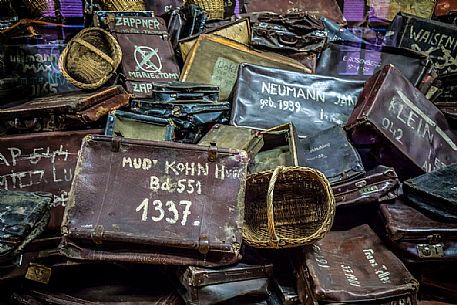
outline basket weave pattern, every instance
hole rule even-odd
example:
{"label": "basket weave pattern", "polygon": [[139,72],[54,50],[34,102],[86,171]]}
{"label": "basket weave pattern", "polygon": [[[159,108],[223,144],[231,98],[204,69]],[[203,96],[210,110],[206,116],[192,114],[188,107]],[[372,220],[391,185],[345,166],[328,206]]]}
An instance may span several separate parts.
{"label": "basket weave pattern", "polygon": [[247,180],[245,210],[245,224],[243,230],[244,241],[252,246],[260,248],[287,248],[296,247],[312,243],[324,237],[331,227],[335,212],[335,200],[329,183],[323,174],[314,169],[302,167],[284,167],[280,166],[273,171],[268,171],[249,175]]}
{"label": "basket weave pattern", "polygon": [[208,13],[208,19],[210,20],[219,19],[223,19],[224,17],[224,1],[222,0],[187,0],[186,3],[191,4],[196,4],[198,5],[204,10]]}
{"label": "basket weave pattern", "polygon": [[47,10],[48,8],[48,4],[46,0],[24,0],[23,2],[27,9],[33,14],[39,16],[41,16],[43,12]]}
{"label": "basket weave pattern", "polygon": [[77,87],[83,89],[95,89],[101,86],[108,81],[119,65],[121,61],[122,55],[121,49],[115,38],[108,32],[99,28],[87,28],[78,33],[69,43],[62,53],[59,59],[59,66],[65,78],[71,83]]}
{"label": "basket weave pattern", "polygon": [[145,5],[144,1],[140,0],[99,0],[100,4],[103,10],[114,11],[144,11],[145,9]]}

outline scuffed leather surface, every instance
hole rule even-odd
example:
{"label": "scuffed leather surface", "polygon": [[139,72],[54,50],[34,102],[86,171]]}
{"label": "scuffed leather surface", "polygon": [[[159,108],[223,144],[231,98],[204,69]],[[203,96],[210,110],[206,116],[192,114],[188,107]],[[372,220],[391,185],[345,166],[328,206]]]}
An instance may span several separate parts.
{"label": "scuffed leather surface", "polygon": [[[209,147],[172,143],[135,140],[102,136],[85,137],[78,162],[69,202],[66,208],[62,229],[67,244],[64,250],[69,257],[85,260],[102,260],[161,264],[213,266],[233,264],[240,259],[239,250],[241,243],[241,225],[247,162],[247,154],[242,151],[214,148],[215,160],[211,162],[213,153]],[[160,179],[170,179],[170,189],[152,188],[150,183],[151,175]],[[178,192],[176,184],[178,179],[193,180],[193,188],[186,186],[184,191]],[[154,200],[161,200],[164,212],[161,218],[158,210],[154,211]],[[184,221],[182,200],[190,201],[188,214]],[[222,165],[227,170],[238,173],[229,176],[228,172],[224,172],[224,180],[220,171]],[[151,161],[135,167],[132,162],[147,159]],[[201,169],[198,176],[198,164],[204,168],[209,167],[206,176]],[[175,204],[176,214],[170,213],[170,201]],[[140,209],[144,201],[150,202],[148,210]],[[184,167],[181,175],[177,168],[177,163],[182,163]],[[186,169],[186,161],[190,167],[193,161],[194,171]],[[201,185],[200,191],[195,181],[199,181]],[[173,215],[178,218],[173,222]]]}
{"label": "scuffed leather surface", "polygon": [[[397,199],[394,204],[384,204],[380,205],[381,224],[383,232],[394,250],[404,259],[413,262],[436,261],[455,261],[457,258],[457,243],[456,239],[457,233],[457,224],[433,220],[412,207],[405,204],[401,201]],[[444,256],[435,258],[420,258],[417,247],[418,244],[429,244],[427,237],[436,234],[438,243],[442,244]],[[406,223],[405,219],[409,220]]]}
{"label": "scuffed leather surface", "polygon": [[[267,129],[288,122],[293,122],[296,128],[299,137],[309,136],[339,124],[344,124],[352,112],[363,85],[362,81],[347,80],[319,75],[299,73],[281,69],[247,64],[240,64],[238,79],[233,92],[233,99],[232,112],[230,121],[232,125],[260,129]],[[343,96],[351,98],[342,102]],[[317,96],[321,93],[321,98]]]}
{"label": "scuffed leather surface", "polygon": [[316,68],[316,73],[324,75],[353,79],[366,80],[388,64],[392,64],[404,74],[415,86],[419,86],[426,75],[430,68],[431,64],[425,55],[407,49],[387,47],[382,45],[374,45],[363,43],[346,42],[342,41],[329,42],[325,49],[323,50]]}
{"label": "scuffed leather surface", "polygon": [[404,182],[404,189],[406,197],[414,204],[426,213],[430,213],[431,217],[435,217],[443,221],[449,220],[447,221],[457,222],[457,164],[453,164],[443,168],[411,179]]}
{"label": "scuffed leather surface", "polygon": [[[419,90],[414,87],[400,71],[393,66],[386,66],[367,81],[363,91],[345,127],[353,144],[357,147],[369,144],[371,149],[370,154],[376,158],[379,163],[388,166],[394,167],[401,180],[407,179],[457,162],[457,138],[450,130],[449,125],[444,116]],[[404,119],[410,117],[409,123]]]}
{"label": "scuffed leather surface", "polygon": [[322,131],[312,136],[299,140],[304,150],[304,156],[305,166],[311,167],[320,170],[327,178],[331,184],[338,184],[363,174],[365,172],[363,166],[362,161],[359,154],[348,140],[347,135],[341,126],[336,126]]}
{"label": "scuffed leather surface", "polygon": [[50,215],[50,211],[52,200],[52,195],[47,193],[36,193],[0,190],[0,261],[4,261],[10,259],[19,254],[28,243],[44,231],[47,225]]}
{"label": "scuffed leather surface", "polygon": [[341,184],[335,185],[332,188],[337,206],[342,206],[379,203],[381,201],[394,199],[400,195],[400,182],[393,168],[383,166],[379,166],[374,169],[353,180],[345,182]]}
{"label": "scuffed leather surface", "polygon": [[[385,299],[395,300],[409,296],[414,303],[418,288],[418,283],[409,272],[401,261],[389,250],[385,247],[381,241],[368,225],[363,225],[347,231],[332,231],[305,252],[303,259],[299,260],[299,277],[298,281],[299,291],[306,282],[304,269],[308,269],[312,298],[319,302],[344,302],[371,301],[381,305]],[[382,280],[379,275],[384,272],[389,272],[388,279]],[[351,286],[347,279],[349,275],[355,277]],[[367,256],[368,252],[375,260],[370,262]]]}

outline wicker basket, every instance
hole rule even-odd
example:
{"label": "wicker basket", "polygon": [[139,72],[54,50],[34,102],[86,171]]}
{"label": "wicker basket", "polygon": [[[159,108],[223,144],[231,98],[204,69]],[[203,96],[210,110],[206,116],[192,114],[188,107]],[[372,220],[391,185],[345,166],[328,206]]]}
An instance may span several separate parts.
{"label": "wicker basket", "polygon": [[280,166],[273,171],[267,171],[250,175],[247,177],[245,211],[245,223],[243,229],[243,238],[246,243],[256,248],[292,248],[312,243],[322,238],[331,228],[335,212],[335,200],[329,183],[323,174],[316,170],[304,167],[284,167]]}
{"label": "wicker basket", "polygon": [[198,5],[204,10],[208,13],[208,20],[223,19],[224,19],[224,1],[222,0],[187,0],[185,4],[196,4]]}
{"label": "wicker basket", "polygon": [[48,8],[48,2],[45,0],[23,0],[24,5],[25,5],[29,12],[33,14],[35,16],[42,16],[43,12],[47,10]]}
{"label": "wicker basket", "polygon": [[102,10],[111,11],[144,11],[145,9],[145,4],[143,0],[100,0],[98,1],[102,9]]}
{"label": "wicker basket", "polygon": [[121,61],[122,57],[121,49],[115,38],[108,32],[100,28],[86,28],[78,33],[69,43],[62,53],[59,59],[59,66],[64,76],[70,83],[79,88],[88,90],[92,89],[96,89],[106,83],[115,72]]}

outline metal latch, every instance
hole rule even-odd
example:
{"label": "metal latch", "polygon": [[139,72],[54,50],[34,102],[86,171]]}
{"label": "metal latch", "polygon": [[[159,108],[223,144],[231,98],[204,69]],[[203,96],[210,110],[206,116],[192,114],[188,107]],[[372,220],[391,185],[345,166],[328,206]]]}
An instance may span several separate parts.
{"label": "metal latch", "polygon": [[91,234],[91,238],[95,244],[102,244],[104,231],[104,227],[101,225],[97,225],[94,230]]}
{"label": "metal latch", "polygon": [[217,148],[216,143],[210,143],[210,146],[208,150],[208,161],[211,162],[215,162],[217,159]]}
{"label": "metal latch", "polygon": [[427,239],[429,243],[430,244],[418,244],[417,246],[417,250],[419,257],[424,258],[435,258],[444,257],[444,247],[442,243],[439,243],[442,237],[438,234],[427,235]]}
{"label": "metal latch", "polygon": [[33,281],[45,284],[48,284],[51,276],[51,268],[41,265],[33,263],[30,263],[26,273],[25,278]]}
{"label": "metal latch", "polygon": [[207,234],[202,234],[204,235],[200,235],[198,247],[198,250],[200,253],[205,255],[206,254],[209,252],[209,239]]}

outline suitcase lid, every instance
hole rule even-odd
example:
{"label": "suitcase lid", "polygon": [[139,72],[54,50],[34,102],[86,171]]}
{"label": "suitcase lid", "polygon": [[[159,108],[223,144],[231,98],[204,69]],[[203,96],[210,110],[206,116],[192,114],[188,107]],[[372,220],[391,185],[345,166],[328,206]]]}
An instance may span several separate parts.
{"label": "suitcase lid", "polygon": [[253,265],[242,263],[237,264],[237,265],[225,268],[214,269],[190,266],[182,270],[178,270],[178,276],[180,281],[187,286],[199,287],[209,285],[213,285],[239,281],[261,278],[269,278],[273,273],[273,264],[261,265]]}
{"label": "suitcase lid", "polygon": [[215,142],[217,147],[245,150],[252,159],[262,147],[264,143],[263,138],[260,132],[253,129],[238,127],[227,125],[216,124],[212,128],[199,142],[199,145],[210,145]]}
{"label": "suitcase lid", "polygon": [[[354,109],[346,124],[345,129],[350,131],[368,123],[381,134],[421,171],[427,172],[457,162],[457,138],[450,130],[449,126],[444,116],[437,107],[427,100],[421,92],[417,89],[392,65],[387,65],[367,81]],[[353,142],[357,139],[352,138]]]}
{"label": "suitcase lid", "polygon": [[22,104],[4,109],[0,109],[0,118],[5,119],[31,117],[38,117],[42,115],[47,115],[51,113],[60,114],[76,114],[83,111],[90,111],[91,108],[96,110],[99,104],[107,103],[117,105],[124,105],[128,102],[130,97],[120,85],[102,89],[95,92],[72,92],[47,96],[46,97],[36,98]]}
{"label": "suitcase lid", "polygon": [[62,231],[68,240],[76,242],[85,241],[117,247],[122,247],[128,244],[145,247],[156,246],[185,248],[205,254],[212,250],[228,253],[238,253],[241,242],[241,231],[243,220],[244,188],[248,158],[244,151],[221,149],[213,146],[209,147],[165,142],[146,141],[104,136],[89,136],[84,139],[76,170],[69,201],[65,211]]}
{"label": "suitcase lid", "polygon": [[201,82],[219,86],[220,90],[220,100],[227,100],[237,79],[238,65],[244,62],[248,62],[280,67],[286,68],[290,70],[306,72],[311,72],[309,69],[296,61],[281,55],[273,53],[256,51],[244,45],[228,39],[215,35],[205,34],[201,34],[194,46],[189,54],[181,74],[180,81]]}
{"label": "suitcase lid", "polygon": [[436,3],[434,11],[434,16],[440,16],[447,15],[454,12],[457,12],[457,2],[456,2],[452,0],[436,0]]}
{"label": "suitcase lid", "polygon": [[349,80],[328,76],[291,71],[286,68],[278,68],[244,63],[240,66],[236,83],[232,93],[233,99],[232,104],[231,125],[261,129],[267,129],[290,121],[294,123],[299,137],[310,136],[318,132],[339,124],[344,124],[350,115],[363,88],[363,80]]}
{"label": "suitcase lid", "polygon": [[[220,36],[237,42],[241,44],[248,45],[250,44],[251,34],[251,28],[249,20],[250,19],[245,17],[216,28],[208,30],[203,32],[205,34],[212,34]],[[183,39],[179,40],[179,46],[183,60],[185,61],[199,37],[203,33],[200,33]]]}
{"label": "suitcase lid", "polygon": [[427,241],[429,236],[439,238],[435,242],[457,240],[457,224],[453,223],[448,223],[431,219],[417,210],[405,204],[397,198],[393,204],[380,204],[380,212],[385,224],[384,226],[387,232],[387,236],[393,241],[414,240],[423,240]]}
{"label": "suitcase lid", "polygon": [[334,41],[329,43],[322,52],[316,67],[316,73],[319,74],[352,79],[366,80],[378,71],[383,68],[383,64],[391,64],[400,69],[405,76],[416,86],[419,86],[421,82],[433,64],[426,55],[417,51],[405,48],[399,48],[381,45],[375,45],[363,42],[363,43],[348,41]]}
{"label": "suitcase lid", "polygon": [[362,225],[347,231],[330,231],[324,238],[313,245],[311,249],[305,252],[305,260],[299,262],[301,268],[307,268],[310,276],[311,288],[315,298],[320,302],[350,302],[375,300],[379,302],[383,299],[412,295],[416,294],[419,286],[417,282],[405,266],[381,241],[368,225]]}

